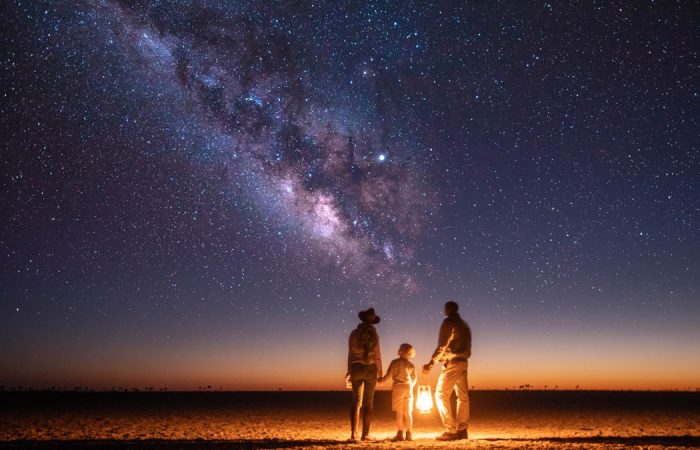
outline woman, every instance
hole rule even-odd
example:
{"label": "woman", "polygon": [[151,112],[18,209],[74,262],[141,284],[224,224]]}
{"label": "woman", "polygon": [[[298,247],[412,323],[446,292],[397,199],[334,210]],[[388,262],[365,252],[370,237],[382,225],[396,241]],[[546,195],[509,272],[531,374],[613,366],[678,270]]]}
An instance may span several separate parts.
{"label": "woman", "polygon": [[361,440],[366,441],[376,440],[368,434],[373,414],[373,403],[376,384],[383,374],[378,334],[374,326],[380,322],[380,317],[376,315],[375,310],[371,308],[358,314],[361,322],[351,333],[349,339],[348,368],[346,377],[351,382],[352,388],[351,431],[351,441],[357,441],[356,430],[359,423],[360,415],[362,411],[362,429]]}

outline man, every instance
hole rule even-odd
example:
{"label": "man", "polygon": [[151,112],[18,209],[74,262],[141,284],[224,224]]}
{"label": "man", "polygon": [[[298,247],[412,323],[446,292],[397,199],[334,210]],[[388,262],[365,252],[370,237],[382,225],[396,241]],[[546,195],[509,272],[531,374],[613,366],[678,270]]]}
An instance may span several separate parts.
{"label": "man", "polygon": [[361,322],[351,333],[349,339],[348,365],[346,379],[350,381],[352,386],[351,431],[351,441],[356,441],[356,430],[359,423],[360,414],[362,411],[362,441],[374,441],[375,439],[369,435],[370,426],[373,415],[373,403],[376,384],[383,374],[378,334],[374,326],[380,322],[380,317],[376,315],[375,310],[371,308],[358,314]]}
{"label": "man", "polygon": [[[445,318],[440,328],[439,334],[438,345],[432,356],[431,361],[423,366],[423,371],[427,375],[436,362],[442,362],[444,366],[438,380],[435,396],[437,407],[446,431],[436,439],[444,441],[464,439],[468,439],[469,404],[467,375],[468,359],[471,355],[471,331],[468,325],[461,317],[458,312],[459,307],[457,303],[450,301],[445,304],[444,311]],[[453,389],[457,393],[457,405],[456,418],[453,417],[450,399]]]}

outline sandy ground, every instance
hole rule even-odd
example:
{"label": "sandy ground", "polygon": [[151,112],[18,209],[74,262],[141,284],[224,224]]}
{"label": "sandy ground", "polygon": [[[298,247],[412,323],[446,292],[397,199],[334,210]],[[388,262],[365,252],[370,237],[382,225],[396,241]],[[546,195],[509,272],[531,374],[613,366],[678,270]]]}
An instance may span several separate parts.
{"label": "sandy ground", "polygon": [[[472,418],[470,422],[470,440],[451,443],[436,442],[433,438],[442,431],[437,413],[416,416],[414,442],[394,443],[383,441],[371,444],[350,444],[345,441],[349,435],[348,405],[349,392],[305,393],[188,393],[78,394],[72,393],[34,394],[0,393],[0,448],[184,448],[193,449],[216,448],[498,448],[669,448],[700,447],[700,393],[472,392]],[[376,403],[377,414],[371,433],[377,438],[386,440],[395,433],[388,392],[379,392]]]}

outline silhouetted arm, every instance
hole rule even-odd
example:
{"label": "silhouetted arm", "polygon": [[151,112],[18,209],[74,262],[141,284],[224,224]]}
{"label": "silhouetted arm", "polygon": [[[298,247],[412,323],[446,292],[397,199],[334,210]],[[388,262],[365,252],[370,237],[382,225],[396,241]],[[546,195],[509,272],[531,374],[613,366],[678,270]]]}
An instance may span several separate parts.
{"label": "silhouetted arm", "polygon": [[387,380],[393,378],[394,373],[393,373],[395,370],[395,365],[393,361],[392,361],[387,369],[386,374],[382,377],[382,381],[386,381]]}
{"label": "silhouetted arm", "polygon": [[377,368],[377,377],[379,378],[382,376],[383,372],[382,367],[382,363],[380,345],[380,340],[378,334],[377,336],[377,343],[375,355],[375,361]]}
{"label": "silhouetted arm", "polygon": [[351,371],[352,355],[352,349],[351,351],[352,346],[352,342],[353,336],[352,331],[348,340],[348,352],[347,371],[347,375],[350,375]]}
{"label": "silhouetted arm", "polygon": [[438,342],[438,344],[432,356],[429,364],[430,366],[434,365],[437,361],[441,360],[447,351],[449,345],[452,337],[453,328],[451,323],[447,319],[443,321],[443,322],[440,328]]}

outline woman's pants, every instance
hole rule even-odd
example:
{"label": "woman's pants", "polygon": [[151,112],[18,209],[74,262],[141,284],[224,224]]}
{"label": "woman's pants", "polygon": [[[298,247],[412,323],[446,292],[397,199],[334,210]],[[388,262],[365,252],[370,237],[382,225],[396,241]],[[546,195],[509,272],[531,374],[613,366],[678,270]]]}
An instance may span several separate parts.
{"label": "woman's pants", "polygon": [[350,415],[351,420],[352,434],[356,432],[360,416],[360,411],[362,414],[362,437],[369,435],[370,426],[373,416],[373,406],[374,396],[377,380],[379,376],[376,365],[354,364],[351,368],[352,400],[352,407]]}

